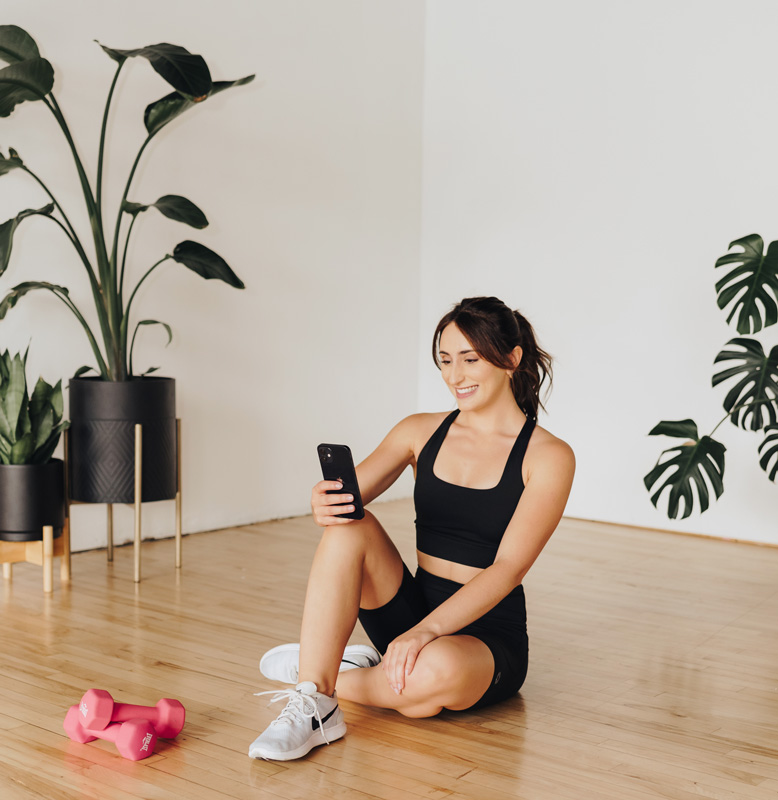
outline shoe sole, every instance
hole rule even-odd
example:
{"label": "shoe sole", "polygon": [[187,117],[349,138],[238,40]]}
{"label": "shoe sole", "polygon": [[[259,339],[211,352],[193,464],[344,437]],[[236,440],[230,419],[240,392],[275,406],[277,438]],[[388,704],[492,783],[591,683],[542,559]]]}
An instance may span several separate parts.
{"label": "shoe sole", "polygon": [[[274,647],[263,655],[259,663],[259,668],[262,675],[270,680],[274,680],[291,684],[297,684],[297,676],[272,670],[269,663],[275,655],[294,652],[299,653],[300,643],[289,643]],[[349,655],[360,655],[380,664],[381,657],[377,650],[371,646],[358,644],[345,647],[344,660]]]}
{"label": "shoe sole", "polygon": [[253,758],[261,758],[265,760],[286,761],[298,759],[304,756],[314,748],[321,745],[331,743],[343,737],[346,732],[346,723],[343,721],[327,729],[327,741],[325,741],[321,730],[315,731],[307,741],[295,750],[283,752],[277,752],[258,746],[252,746],[249,750],[249,756]]}

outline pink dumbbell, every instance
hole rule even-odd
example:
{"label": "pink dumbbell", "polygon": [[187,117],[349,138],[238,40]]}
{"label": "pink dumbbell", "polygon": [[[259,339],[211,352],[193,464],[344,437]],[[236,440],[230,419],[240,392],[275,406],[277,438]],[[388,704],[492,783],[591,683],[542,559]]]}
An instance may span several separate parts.
{"label": "pink dumbbell", "polygon": [[70,739],[80,743],[86,743],[99,738],[114,742],[120,754],[125,758],[137,761],[148,757],[153,754],[157,739],[156,731],[148,721],[135,719],[121,723],[110,725],[104,730],[89,730],[83,727],[80,721],[79,707],[73,704],[67,713],[63,726]]}
{"label": "pink dumbbell", "polygon": [[174,699],[162,699],[152,707],[119,703],[115,703],[109,692],[97,689],[90,689],[84,695],[79,705],[81,724],[86,728],[94,730],[102,730],[111,722],[121,722],[134,719],[146,719],[154,726],[158,736],[162,738],[175,738],[182,729],[185,721],[185,710],[182,704]]}

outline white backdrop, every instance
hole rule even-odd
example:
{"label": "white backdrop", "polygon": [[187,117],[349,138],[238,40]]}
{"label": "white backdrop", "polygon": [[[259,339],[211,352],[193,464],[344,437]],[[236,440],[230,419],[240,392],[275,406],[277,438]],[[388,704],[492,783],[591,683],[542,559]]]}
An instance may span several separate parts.
{"label": "white backdrop", "polygon": [[[187,113],[156,138],[136,179],[129,199],[149,203],[166,193],[182,194],[203,208],[212,225],[200,232],[148,212],[136,226],[129,260],[136,278],[178,242],[191,237],[220,253],[248,286],[244,292],[201,279],[174,263],[167,263],[145,284],[136,302],[139,315],[171,323],[176,338],[166,350],[163,330],[147,328],[136,350],[136,365],[160,365],[160,374],[177,378],[178,411],[183,420],[184,531],[191,532],[307,512],[310,487],[320,475],[314,446],[321,441],[346,441],[361,459],[399,418],[415,410],[421,181],[421,131],[423,6],[409,0],[369,3],[350,0],[275,2],[135,2],[130,5],[89,0],[72,3],[8,0],[0,22],[26,28],[56,68],[55,91],[93,178],[102,109],[115,66],[92,39],[124,50],[167,40],[204,56],[215,79],[233,79],[256,72],[255,83],[226,92]],[[29,372],[56,381],[92,359],[88,344],[76,320],[49,295],[26,297],[0,326],[0,348],[21,349],[32,339]],[[83,239],[90,235],[79,203],[76,174],[53,118],[41,104],[26,103],[0,122],[0,149],[15,148],[30,167],[40,173],[76,219]],[[143,59],[135,59],[122,70],[109,137],[112,161],[107,174],[108,205],[115,210],[130,164],[144,136],[142,109],[171,90]],[[78,304],[89,307],[89,292],[84,271],[57,226],[36,217],[19,227],[12,264],[0,281],[0,290],[33,278],[67,284]],[[13,172],[0,180],[0,221],[46,202],[41,189]],[[104,545],[104,506],[76,506],[73,512],[73,547],[77,550]],[[173,503],[158,503],[144,508],[145,534],[160,536],[173,534]],[[117,541],[131,537],[131,511],[117,510]],[[389,494],[407,495],[407,479]]]}
{"label": "white backdrop", "polygon": [[[496,294],[525,313],[556,360],[555,388],[542,424],[569,442],[577,453],[577,476],[567,512],[572,516],[778,543],[778,489],[758,466],[757,444],[763,437],[725,423],[715,435],[727,446],[724,496],[706,514],[672,522],[653,509],[641,481],[663,449],[677,442],[646,434],[660,420],[696,419],[701,433],[709,433],[724,414],[720,406],[727,389],[711,387],[714,357],[736,333],[716,306],[714,263],[732,240],[757,231],[768,241],[778,237],[775,128],[778,85],[773,54],[778,5],[762,0],[738,3],[680,0],[635,4],[604,0],[533,3],[504,0],[429,0],[426,32],[425,87],[420,406],[427,411],[449,401],[429,369],[429,333],[453,300],[473,294]],[[778,330],[774,327],[756,336],[766,348],[778,342]]]}
{"label": "white backdrop", "polygon": [[[414,411],[452,407],[429,356],[429,337],[439,316],[464,295],[494,293],[525,312],[556,359],[556,386],[542,423],[573,444],[579,470],[567,513],[574,516],[778,543],[775,490],[757,465],[757,437],[726,424],[718,432],[728,449],[724,496],[707,514],[672,522],[651,507],[641,481],[667,443],[645,435],[660,420],[693,417],[706,433],[720,420],[723,389],[710,389],[713,357],[735,333],[715,304],[713,263],[731,240],[752,232],[776,239],[773,34],[778,28],[778,7],[766,0],[632,3],[601,0],[541,4],[503,0],[327,0],[117,3],[8,0],[1,21],[26,27],[58,70],[55,89],[92,176],[103,101],[114,67],[92,39],[123,49],[167,40],[204,55],[217,80],[257,73],[254,84],[226,92],[173,123],[152,145],[129,199],[148,202],[166,193],[184,194],[203,208],[212,225],[200,233],[147,213],[129,255],[136,276],[179,241],[192,237],[222,254],[249,287],[243,292],[197,278],[176,264],[165,264],[139,295],[139,314],[171,323],[176,339],[166,350],[162,330],[147,329],[137,350],[137,361],[178,379],[178,410],[184,425],[184,529],[191,532],[306,512],[310,484],[319,476],[313,447],[321,440],[346,441],[363,457],[397,419]],[[30,373],[55,380],[90,362],[90,350],[76,321],[49,296],[29,296],[0,325],[0,348],[23,349],[31,338]],[[80,209],[74,171],[53,120],[43,107],[27,103],[0,124],[0,148],[15,147],[70,209]],[[43,279],[68,284],[76,301],[89,306],[85,276],[58,229],[36,218],[21,226],[0,291],[24,280]],[[144,61],[136,60],[120,78],[110,139],[109,207],[117,201],[127,168],[143,137],[142,109],[169,90]],[[12,173],[0,179],[0,221],[46,200],[33,184]],[[74,549],[103,545],[103,507],[74,509]],[[172,533],[173,504],[155,504],[143,512],[147,535]],[[121,512],[117,539],[130,538],[131,514]],[[409,494],[407,475],[388,496]],[[777,339],[770,328],[759,337],[767,346]],[[76,227],[88,238],[83,214]]]}

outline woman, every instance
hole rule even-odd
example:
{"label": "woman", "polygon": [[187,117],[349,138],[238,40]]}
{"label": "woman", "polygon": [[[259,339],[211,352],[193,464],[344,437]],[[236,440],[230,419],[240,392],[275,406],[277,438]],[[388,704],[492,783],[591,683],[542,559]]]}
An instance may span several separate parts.
{"label": "woman", "polygon": [[[299,645],[282,645],[266,653],[259,666],[266,677],[297,685],[273,698],[288,700],[286,708],[250,746],[249,756],[280,760],[299,758],[316,746],[342,737],[346,728],[337,698],[395,710],[409,717],[432,717],[445,708],[453,711],[478,708],[516,695],[526,675],[528,648],[522,580],[559,523],[572,483],[575,459],[569,446],[536,424],[540,386],[550,374],[550,357],[537,345],[531,325],[495,297],[465,298],[440,320],[433,339],[433,357],[457,403],[456,411],[412,415],[395,426],[376,450],[356,468],[364,504],[380,496],[410,464],[414,468],[418,569],[414,579],[382,526],[369,511],[359,522],[337,516],[353,510],[351,495],[326,492],[343,489],[339,482],[321,481],[313,489],[311,502],[315,523],[325,529],[315,555],[309,579]],[[377,650],[363,645],[345,647],[358,618]]]}

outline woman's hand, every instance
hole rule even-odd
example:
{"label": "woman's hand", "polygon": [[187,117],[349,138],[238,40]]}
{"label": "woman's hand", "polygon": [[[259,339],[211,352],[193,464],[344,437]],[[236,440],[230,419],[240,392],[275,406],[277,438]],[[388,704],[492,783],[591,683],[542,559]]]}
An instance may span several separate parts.
{"label": "woman's hand", "polygon": [[350,494],[327,494],[328,491],[337,491],[343,488],[342,483],[338,481],[326,481],[322,480],[313,487],[311,499],[311,506],[315,523],[319,526],[326,527],[353,522],[351,518],[343,518],[335,515],[352,512],[356,509],[351,505],[354,497]]}
{"label": "woman's hand", "polygon": [[389,684],[397,694],[401,694],[405,687],[406,677],[411,674],[419,654],[426,645],[437,638],[437,635],[427,630],[413,628],[395,639],[390,643],[382,660],[382,666]]}

